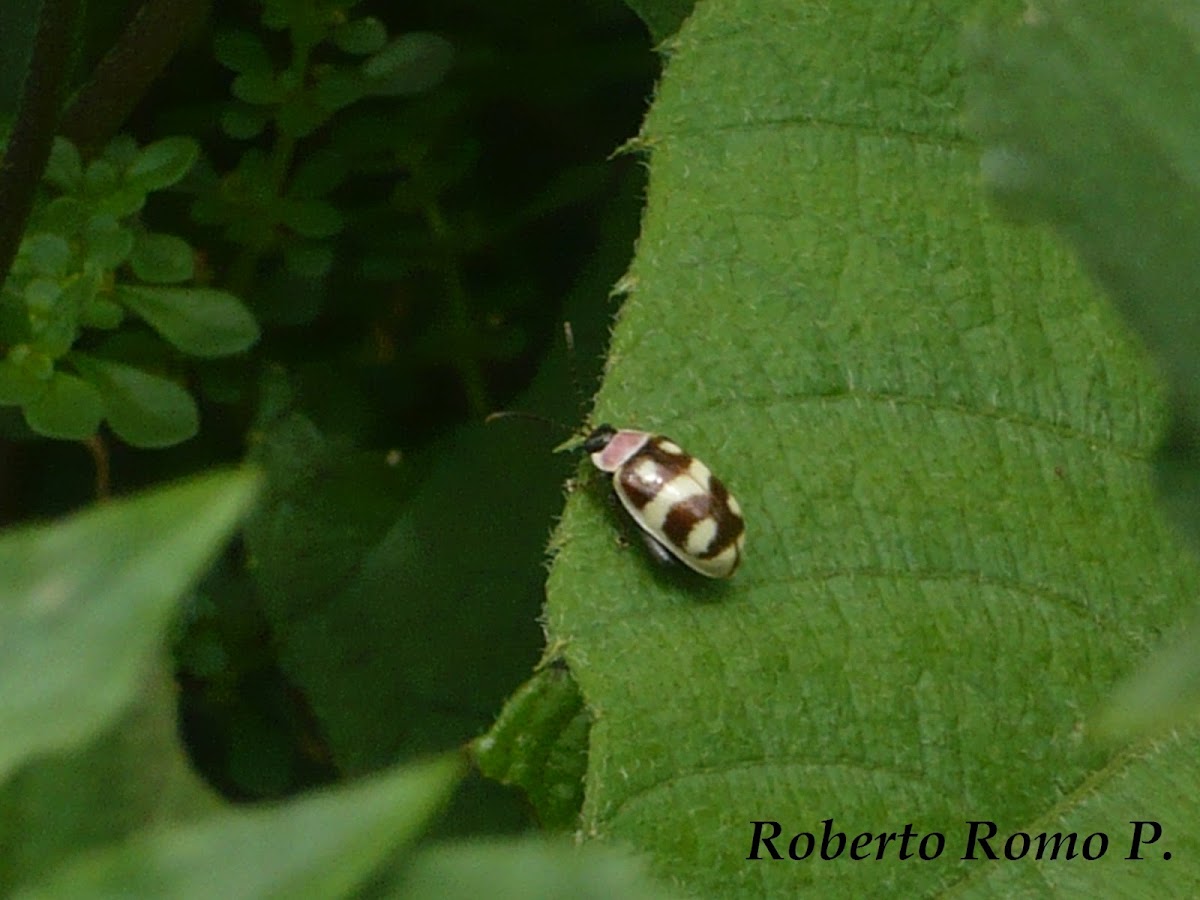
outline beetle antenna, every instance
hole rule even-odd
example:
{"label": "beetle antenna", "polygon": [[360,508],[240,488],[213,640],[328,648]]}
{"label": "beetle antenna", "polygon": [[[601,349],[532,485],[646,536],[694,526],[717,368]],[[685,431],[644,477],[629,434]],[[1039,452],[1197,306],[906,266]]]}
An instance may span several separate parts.
{"label": "beetle antenna", "polygon": [[[566,425],[559,421],[543,415],[521,410],[499,410],[488,414],[485,419],[485,424],[508,418],[518,418],[534,421],[557,429],[568,434],[568,438],[554,448],[553,452],[573,451],[582,446],[591,428],[586,425],[581,429]],[[576,394],[579,414],[582,421],[587,422],[587,401],[582,388],[577,363],[573,329],[569,321],[563,321],[563,328],[569,369],[573,388]]]}
{"label": "beetle antenna", "polygon": [[485,419],[485,424],[491,424],[496,421],[508,418],[518,418],[537,422],[544,425],[566,431],[571,430],[562,423],[548,417],[538,414],[521,410],[500,410],[488,414]]}

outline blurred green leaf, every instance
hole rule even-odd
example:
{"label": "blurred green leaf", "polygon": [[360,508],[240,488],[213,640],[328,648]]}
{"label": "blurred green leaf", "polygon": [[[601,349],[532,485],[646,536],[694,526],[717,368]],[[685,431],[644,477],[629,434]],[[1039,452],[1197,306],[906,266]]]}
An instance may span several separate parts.
{"label": "blurred green leaf", "polygon": [[94,387],[83,380],[67,373],[56,371],[46,384],[44,389],[26,403],[23,408],[25,421],[32,430],[43,436],[67,440],[82,440],[94,435],[104,414],[104,408],[100,396]]}
{"label": "blurred green leaf", "polygon": [[331,269],[334,261],[334,251],[331,245],[323,243],[294,243],[284,248],[284,260],[288,273],[298,277],[308,279],[319,279],[325,277]]}
{"label": "blurred green leaf", "polygon": [[134,186],[125,185],[116,189],[107,192],[93,200],[92,208],[97,214],[112,216],[122,220],[138,213],[143,209],[146,199],[146,192]]}
{"label": "blurred green leaf", "polygon": [[[536,621],[543,596],[545,543],[572,460],[550,451],[558,436],[552,430],[525,422],[467,424],[389,469],[379,453],[353,453],[287,407],[257,427],[253,458],[272,474],[272,493],[246,531],[253,576],[280,649],[281,664],[293,682],[302,686],[341,770],[368,771],[398,757],[445,746],[485,730],[506,696],[525,678],[537,658],[541,634]],[[638,170],[630,169],[603,209],[597,228],[609,237],[570,295],[566,315],[574,327],[579,368],[599,360],[611,313],[602,298],[623,267],[634,238],[643,185]],[[579,413],[574,369],[560,340],[517,405],[568,422]],[[357,690],[360,684],[396,685],[386,693]]]}
{"label": "blurred green leaf", "polygon": [[224,356],[240,352],[250,347],[258,340],[259,330],[253,316],[237,297],[224,291],[193,287],[179,288],[118,285],[113,298],[145,320],[167,341],[186,353],[207,358]]}
{"label": "blurred green leaf", "polygon": [[49,159],[43,176],[46,181],[65,193],[73,193],[79,191],[83,182],[83,169],[81,157],[76,147],[70,141],[57,136],[53,142]]}
{"label": "blurred green leaf", "polygon": [[290,96],[279,108],[275,118],[276,125],[282,133],[292,138],[302,138],[311,134],[327,122],[331,113],[330,109],[318,105],[314,91]]}
{"label": "blurred green leaf", "polygon": [[102,152],[102,158],[113,165],[119,171],[124,170],[134,163],[140,153],[138,143],[130,134],[117,134],[105,146]]}
{"label": "blurred green leaf", "polygon": [[154,283],[177,283],[190,280],[194,274],[193,250],[185,240],[174,235],[143,232],[137,235],[129,261],[134,274],[143,281]]}
{"label": "blurred green leaf", "polygon": [[36,278],[27,282],[22,291],[22,298],[31,317],[48,317],[55,314],[59,299],[62,295],[63,288],[59,281],[52,279]]}
{"label": "blurred green leaf", "polygon": [[97,297],[84,305],[80,312],[80,323],[86,327],[109,330],[117,328],[124,321],[125,315],[124,308],[110,300]]}
{"label": "blurred green leaf", "polygon": [[439,83],[449,70],[454,58],[454,47],[447,40],[433,33],[412,32],[395,38],[383,49],[363,62],[361,71],[371,81],[370,90],[377,95],[404,95],[424,92]]}
{"label": "blurred green leaf", "polygon": [[269,120],[269,116],[263,109],[246,104],[236,103],[231,103],[221,112],[221,126],[223,131],[232,138],[240,140],[248,140],[255,137],[262,132]]}
{"label": "blurred green leaf", "polygon": [[103,416],[115,433],[130,446],[147,448],[168,447],[195,436],[199,427],[199,414],[194,400],[185,389],[173,381],[121,363],[76,352],[71,355],[71,362],[102,399]]}
{"label": "blurred green leaf", "polygon": [[46,380],[38,376],[28,368],[15,363],[10,359],[6,358],[0,361],[0,405],[24,404],[29,402],[46,388],[47,384]]}
{"label": "blurred green leaf", "polygon": [[156,141],[142,148],[125,171],[125,183],[143,192],[153,191],[173,185],[185,176],[200,155],[200,145],[191,137],[175,136]]}
{"label": "blurred green leaf", "polygon": [[369,16],[348,21],[338,26],[333,33],[333,41],[337,47],[347,53],[358,55],[364,55],[378,52],[387,42],[387,30],[383,23],[377,18]]}
{"label": "blurred green leaf", "polygon": [[246,104],[264,106],[277,104],[283,101],[287,92],[274,72],[268,71],[255,71],[236,76],[231,86],[231,92],[234,97]]}
{"label": "blurred green leaf", "polygon": [[150,664],[163,648],[164,629],[179,596],[219,547],[253,497],[257,479],[245,472],[212,475],[128,500],[120,500],[53,524],[11,531],[0,537],[0,568],[5,574],[0,601],[0,708],[0,779],[25,760],[77,746],[111,721],[139,692]]}
{"label": "blurred green leaf", "polygon": [[[1196,6],[1153,1],[1083,6],[1052,1],[1040,8],[1038,17],[1020,28],[974,32],[971,48],[974,67],[973,117],[987,144],[982,168],[988,185],[1009,213],[1048,221],[1065,237],[1147,343],[1170,382],[1171,424],[1156,461],[1159,486],[1167,505],[1196,548],[1200,546],[1200,336],[1200,269],[1193,250],[1200,237],[1200,100],[1200,20],[1195,19]],[[1200,668],[1189,662],[1200,654],[1200,632],[1192,629],[1182,643],[1152,662],[1140,678],[1123,689],[1107,715],[1109,728],[1163,726],[1184,719],[1183,710],[1200,708]]]}
{"label": "blurred green leaf", "polygon": [[[121,711],[69,751],[42,754],[18,767],[0,786],[0,891],[10,897],[15,885],[45,877],[64,860],[84,850],[112,844],[129,835],[143,832],[151,821],[156,827],[187,820],[218,807],[219,800],[198,778],[180,742],[177,705],[178,687],[159,647],[154,649]],[[55,664],[42,661],[50,669]]]}
{"label": "blurred green leaf", "polygon": [[237,30],[221,32],[215,36],[213,45],[215,58],[224,66],[239,74],[250,73],[262,74],[270,72],[272,68],[270,57],[264,45],[257,35],[246,31]]}
{"label": "blurred green leaf", "polygon": [[39,228],[65,235],[73,235],[82,230],[90,215],[90,209],[75,196],[63,196],[54,199],[36,211],[33,219]]}
{"label": "blurred green leaf", "polygon": [[320,71],[312,96],[314,103],[321,112],[328,115],[356,102],[369,92],[371,86],[360,72],[350,68],[338,66]]}
{"label": "blurred green leaf", "polygon": [[506,703],[500,716],[489,732],[473,742],[472,749],[481,772],[502,783],[519,787],[527,794],[537,813],[540,824],[548,830],[571,831],[577,826],[583,798],[583,779],[586,772],[588,737],[592,721],[576,686],[565,666],[550,664],[537,671]]}
{"label": "blurred green leaf", "polygon": [[290,31],[293,44],[306,50],[316,45],[325,35],[330,23],[328,9],[322,5],[294,0],[264,0],[262,7],[262,22],[269,28]]}
{"label": "blurred green leaf", "polygon": [[545,841],[532,838],[467,842],[423,848],[412,857],[393,889],[384,895],[409,900],[473,900],[484,897],[490,900],[550,900],[569,897],[578,900],[664,900],[682,895],[652,881],[643,861],[616,847],[575,847],[566,842]]}
{"label": "blurred green leaf", "polygon": [[35,378],[46,383],[51,377],[54,371],[54,360],[39,352],[27,344],[18,344],[10,350],[7,358],[9,362],[25,371]]}
{"label": "blurred green leaf", "polygon": [[429,818],[437,811],[460,776],[460,762],[452,757],[397,769],[336,790],[327,790],[283,804],[255,809],[231,810],[193,824],[149,832],[110,849],[86,855],[17,895],[22,898],[91,898],[109,896],[151,896],[201,900],[216,897],[347,897],[363,886],[381,863],[414,841]]}
{"label": "blurred green leaf", "polygon": [[[632,845],[652,856],[656,870],[699,897],[989,895],[1014,866],[962,862],[965,819],[994,819],[1005,833],[1071,821],[1109,832],[1115,845],[1104,860],[1069,869],[1073,895],[1109,896],[1113,877],[1131,894],[1169,893],[1200,878],[1200,825],[1179,800],[1200,788],[1195,732],[1181,733],[1177,745],[1116,748],[1089,739],[1088,716],[1200,593],[1200,573],[1160,515],[1150,488],[1151,454],[1164,426],[1163,386],[1140,348],[1050,236],[997,222],[978,193],[978,153],[963,132],[959,15],[974,4],[797,4],[784,0],[699,3],[672,42],[668,68],[637,146],[649,155],[651,188],[595,418],[666,433],[710,465],[742,502],[747,524],[746,563],[729,583],[656,570],[640,547],[619,541],[628,532],[599,477],[567,499],[548,588],[547,627],[594,715],[580,834]],[[947,853],[917,867],[895,855],[861,866],[746,861],[754,820],[778,820],[789,838],[830,818],[849,834],[915,827],[947,835]],[[1115,851],[1134,808],[1154,811],[1178,855],[1149,875]],[[1066,877],[1049,863],[1030,864],[1029,884],[1052,887]],[[1153,879],[1158,891],[1133,888],[1136,878]]]}
{"label": "blurred green leaf", "polygon": [[118,185],[119,177],[117,169],[109,162],[103,159],[94,159],[87,166],[84,173],[84,187],[87,194],[93,198],[105,196],[115,191]]}
{"label": "blurred green leaf", "polygon": [[84,249],[86,264],[93,267],[103,269],[113,269],[124,263],[132,251],[135,243],[134,232],[120,224],[116,217],[109,215],[97,215],[89,219],[84,231]]}
{"label": "blurred green leaf", "polygon": [[317,150],[305,156],[303,160],[298,161],[289,181],[289,195],[295,198],[309,199],[325,196],[344,182],[348,174],[349,162],[343,154],[326,150]]}
{"label": "blurred green leaf", "polygon": [[62,237],[56,234],[31,234],[22,241],[20,249],[20,261],[37,274],[53,277],[60,277],[65,275],[72,256],[72,251],[68,242]]}
{"label": "blurred green leaf", "polygon": [[344,226],[344,219],[341,213],[329,203],[315,199],[282,198],[277,204],[281,222],[303,237],[315,239],[319,239],[331,237],[341,231]]}

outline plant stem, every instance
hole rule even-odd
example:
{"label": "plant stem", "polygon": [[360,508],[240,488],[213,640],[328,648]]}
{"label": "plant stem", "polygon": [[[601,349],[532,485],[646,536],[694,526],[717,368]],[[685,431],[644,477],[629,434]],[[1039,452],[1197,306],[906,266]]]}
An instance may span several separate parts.
{"label": "plant stem", "polygon": [[3,159],[0,163],[0,217],[0,285],[5,280],[20,243],[49,154],[59,117],[59,109],[68,61],[71,53],[70,38],[74,32],[80,6],[79,0],[42,0],[30,63],[15,119]]}
{"label": "plant stem", "polygon": [[86,157],[106,143],[123,125],[136,105],[168,64],[184,40],[208,16],[211,0],[145,0],[117,40],[97,65],[89,80],[71,99],[63,115],[61,133],[79,147]]}

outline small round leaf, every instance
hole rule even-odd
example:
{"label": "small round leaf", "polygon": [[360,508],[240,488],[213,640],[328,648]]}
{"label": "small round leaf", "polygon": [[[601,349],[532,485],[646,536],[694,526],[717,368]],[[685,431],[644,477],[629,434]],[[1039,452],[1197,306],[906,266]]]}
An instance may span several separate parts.
{"label": "small round leaf", "polygon": [[143,148],[124,173],[127,183],[143,191],[149,191],[169,186],[183,178],[199,156],[199,145],[193,138],[176,136],[157,141]]}
{"label": "small round leaf", "polygon": [[230,137],[240,140],[248,140],[257,136],[262,132],[269,118],[262,109],[246,104],[233,102],[222,111],[220,121],[222,130]]}
{"label": "small round leaf", "polygon": [[74,144],[64,138],[56,137],[53,142],[51,152],[43,178],[49,183],[67,193],[78,191],[83,183],[83,169],[80,155]]}
{"label": "small round leaf", "polygon": [[56,198],[37,211],[34,220],[39,228],[69,236],[77,234],[85,225],[91,212],[88,206],[74,196],[62,196]]}
{"label": "small round leaf", "polygon": [[103,415],[115,433],[130,446],[150,448],[171,446],[193,437],[198,432],[199,416],[195,402],[186,390],[173,381],[115,361],[81,354],[72,354],[71,361],[103,401]]}
{"label": "small round leaf", "polygon": [[381,21],[374,17],[365,17],[346,22],[336,28],[333,34],[333,42],[344,52],[357,55],[364,55],[378,52],[387,41],[387,30]]}
{"label": "small round leaf", "polygon": [[330,204],[317,199],[298,199],[286,198],[278,203],[280,220],[295,232],[304,237],[316,239],[327,238],[340,232],[344,225],[344,220],[340,212]]}
{"label": "small round leaf", "polygon": [[47,437],[70,440],[82,440],[94,435],[104,414],[104,408],[99,392],[87,382],[70,374],[57,371],[39,394],[27,403],[23,409],[25,421],[33,431]]}
{"label": "small round leaf", "polygon": [[103,269],[113,269],[122,264],[128,257],[134,247],[134,236],[130,230],[120,225],[116,218],[110,215],[102,215],[91,218],[84,230],[85,265]]}
{"label": "small round leaf", "polygon": [[80,323],[86,327],[108,330],[116,329],[123,321],[125,316],[125,309],[112,301],[101,298],[96,298],[83,306],[80,313]]}
{"label": "small round leaf", "polygon": [[285,248],[283,254],[285,267],[289,274],[304,279],[317,279],[324,278],[332,267],[334,257],[333,248],[327,243],[305,243],[291,244]]}
{"label": "small round leaf", "polygon": [[46,380],[37,376],[30,368],[19,365],[8,359],[2,359],[0,363],[0,405],[28,404],[48,387]]}
{"label": "small round leaf", "polygon": [[269,72],[272,67],[268,52],[257,36],[245,31],[226,31],[217,35],[214,41],[214,54],[217,60],[227,68],[240,74]]}
{"label": "small round leaf", "polygon": [[450,68],[454,54],[453,46],[445,39],[435,34],[423,32],[414,32],[397,38],[381,51],[365,61],[362,67],[363,74],[373,82],[372,93],[391,96],[424,92],[440,82]]}
{"label": "small round leaf", "polygon": [[190,280],[194,274],[194,257],[192,249],[186,241],[174,235],[153,233],[142,233],[137,236],[130,259],[130,264],[135,275],[141,280],[152,283],[177,283]]}
{"label": "small round leaf", "polygon": [[103,197],[116,190],[118,182],[118,172],[112,164],[103,159],[95,159],[85,169],[83,182],[86,193],[94,197]]}
{"label": "small round leaf", "polygon": [[56,234],[32,234],[22,242],[19,252],[21,261],[37,274],[53,277],[60,277],[64,275],[71,260],[72,253],[70,245],[64,238]]}

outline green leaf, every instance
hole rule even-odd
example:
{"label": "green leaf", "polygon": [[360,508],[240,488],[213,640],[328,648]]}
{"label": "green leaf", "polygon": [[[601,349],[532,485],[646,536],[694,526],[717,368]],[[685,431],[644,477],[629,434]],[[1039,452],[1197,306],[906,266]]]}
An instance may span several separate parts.
{"label": "green leaf", "polygon": [[219,33],[214,39],[214,56],[221,64],[237,73],[266,73],[271,71],[271,62],[268,52],[258,36],[246,31],[236,30]]}
{"label": "green leaf", "polygon": [[248,140],[255,137],[263,131],[269,120],[269,116],[263,109],[246,104],[236,103],[231,103],[221,111],[221,128],[228,136],[241,140]]}
{"label": "green leaf", "polygon": [[43,176],[46,181],[65,193],[72,193],[80,190],[83,182],[83,169],[81,157],[75,145],[65,138],[55,136],[48,162]]}
{"label": "green leaf", "polygon": [[396,38],[383,49],[363,62],[362,73],[374,83],[369,86],[372,93],[391,96],[421,93],[438,84],[450,69],[454,56],[454,48],[447,40],[435,34],[422,32],[412,32]]}
{"label": "green leaf", "polygon": [[40,377],[27,367],[16,364],[11,358],[0,359],[0,405],[22,405],[28,403],[47,387],[47,378]]}
{"label": "green leaf", "polygon": [[349,162],[342,154],[332,151],[317,150],[309,154],[297,164],[289,182],[289,196],[308,199],[324,196],[342,184],[347,177]]}
{"label": "green leaf", "polygon": [[24,405],[23,409],[25,421],[32,430],[47,437],[69,440],[83,440],[94,435],[104,414],[104,409],[100,396],[92,385],[68,373],[56,371],[46,384],[45,388]]}
{"label": "green leaf", "polygon": [[86,168],[84,175],[84,187],[87,194],[92,197],[103,197],[115,191],[118,185],[118,173],[115,167],[105,159],[94,159]]}
{"label": "green leaf", "polygon": [[155,283],[176,283],[190,280],[194,274],[194,261],[193,250],[185,240],[174,235],[143,232],[137,236],[130,258],[130,265],[135,275],[143,281]]}
{"label": "green leaf", "polygon": [[322,200],[312,199],[283,198],[278,201],[278,214],[281,221],[295,232],[303,237],[314,239],[328,238],[340,232],[344,226],[344,219],[340,212],[330,204]]}
{"label": "green leaf", "polygon": [[72,257],[72,251],[69,243],[61,236],[54,234],[33,234],[23,240],[20,247],[20,260],[36,274],[54,277],[62,277],[66,272]]}
{"label": "green leaf", "polygon": [[371,91],[373,87],[358,69],[342,66],[326,68],[320,72],[312,93],[312,101],[320,112],[327,116],[356,102]]}
{"label": "green leaf", "polygon": [[118,285],[113,298],[149,323],[165,340],[186,353],[207,358],[225,356],[243,351],[253,345],[259,337],[259,330],[253,316],[237,297],[226,292],[207,288],[168,288]]}
{"label": "green leaf", "polygon": [[[1116,871],[1128,886],[1139,872],[1123,859],[1130,818],[1158,818],[1176,856],[1151,876],[1161,890],[1200,879],[1200,825],[1179,800],[1200,786],[1195,732],[1182,732],[1177,745],[1110,746],[1093,740],[1088,718],[1200,595],[1200,572],[1160,513],[1150,486],[1152,452],[1165,426],[1165,391],[1146,355],[1050,235],[997,221],[978,191],[978,151],[963,132],[959,16],[975,4],[797,4],[786,0],[719,0],[699,4],[680,31],[637,147],[648,153],[651,178],[642,228],[596,409],[597,420],[665,433],[706,462],[742,502],[748,533],[744,566],[728,583],[657,570],[631,534],[604,478],[591,477],[567,499],[547,592],[546,624],[593,714],[581,835],[633,845],[692,895],[720,897],[984,895],[1011,867],[962,861],[967,819],[996,820],[1002,832],[1053,830],[1061,820],[1107,831],[1114,842],[1103,864],[1029,863],[1043,890],[1069,878],[1074,895],[1107,896]],[[778,820],[787,839],[829,819],[848,836],[915,829],[946,834],[946,853],[931,861],[866,861],[747,861],[753,821]]]}
{"label": "green leaf", "polygon": [[114,215],[96,215],[89,220],[84,231],[84,248],[86,265],[101,269],[115,269],[127,259],[132,251],[135,243],[134,233],[128,228],[121,225]]}
{"label": "green leaf", "polygon": [[334,260],[334,249],[330,244],[305,242],[307,243],[290,243],[283,252],[285,266],[289,274],[303,279],[317,279],[324,278],[332,268]]}
{"label": "green leaf", "polygon": [[[1048,221],[1065,237],[1148,345],[1170,382],[1171,424],[1157,456],[1157,477],[1164,501],[1195,547],[1200,547],[1200,363],[1195,349],[1200,339],[1200,268],[1192,251],[1200,235],[1200,184],[1194,172],[1200,156],[1200,106],[1197,102],[1200,26],[1174,3],[1112,3],[1079,8],[1053,1],[1042,10],[1036,27],[973,34],[974,78],[973,117],[988,146],[982,169],[989,185],[1009,213]],[[1200,632],[1194,629],[1120,692],[1106,716],[1110,729],[1164,727],[1190,717],[1200,695]]]}
{"label": "green leaf", "polygon": [[110,300],[100,297],[96,297],[84,305],[80,311],[80,322],[84,327],[111,330],[117,328],[124,321],[125,315],[124,308]]}
{"label": "green leaf", "polygon": [[571,831],[576,827],[583,796],[583,782],[587,761],[587,744],[591,720],[576,686],[565,666],[549,665],[536,672],[506,703],[500,716],[488,733],[473,742],[472,749],[481,773],[504,784],[520,787],[529,797],[544,829]]}
{"label": "green leaf", "polygon": [[127,134],[118,134],[107,143],[102,152],[102,158],[113,165],[118,170],[125,170],[135,161],[139,153],[139,147],[133,137]]}
{"label": "green leaf", "polygon": [[374,53],[382,49],[387,40],[387,30],[383,23],[375,17],[369,16],[341,23],[334,31],[332,37],[336,46],[348,54],[363,55]]}
{"label": "green leaf", "polygon": [[63,293],[63,288],[59,281],[45,278],[36,278],[26,283],[22,291],[22,298],[31,318],[48,317],[55,314],[59,299]]}
{"label": "green leaf", "polygon": [[[290,407],[255,426],[254,456],[272,475],[272,492],[246,531],[254,579],[280,649],[281,664],[293,683],[302,687],[341,771],[367,771],[401,755],[442,747],[487,729],[508,692],[526,677],[542,636],[535,619],[543,598],[545,540],[571,460],[551,453],[554,434],[521,422],[467,425],[391,468],[377,451],[353,453]],[[609,327],[610,309],[598,302],[626,264],[643,188],[639,170],[628,169],[597,227],[614,236],[568,300],[567,316],[573,325],[580,367],[596,362]],[[573,369],[560,342],[540,371],[535,387],[517,405],[565,421],[578,412]],[[386,695],[355,689],[355,684],[407,684],[410,689]],[[469,613],[470,625],[445,614],[447,596]],[[325,372],[311,393],[328,395],[336,373]]]}
{"label": "green leaf", "polygon": [[149,832],[110,849],[87,855],[18,895],[22,900],[132,896],[154,896],[201,900],[213,897],[342,897],[364,887],[373,871],[390,856],[414,842],[421,829],[442,804],[460,775],[461,766],[455,758],[442,758],[432,762],[399,768],[337,790],[327,790],[284,804],[256,809],[232,810],[194,824]]}
{"label": "green leaf", "polygon": [[223,473],[83,512],[55,524],[10,531],[0,538],[0,568],[5,574],[0,605],[0,702],[0,779],[28,759],[73,748],[99,731],[129,704],[142,688],[142,680],[163,646],[164,632],[178,597],[219,547],[253,497],[257,479],[248,473]]}
{"label": "green leaf", "polygon": [[186,390],[175,382],[117,362],[74,352],[69,359],[91,386],[95,388],[103,402],[103,416],[116,434],[127,443],[135,447],[154,448],[171,446],[193,437],[199,429],[199,414],[194,400]]}
{"label": "green leaf", "polygon": [[282,133],[293,139],[305,137],[324,125],[328,121],[333,110],[318,105],[316,91],[292,95],[281,104],[275,116],[275,124]]}
{"label": "green leaf", "polygon": [[18,344],[10,350],[7,358],[9,362],[28,373],[32,377],[46,383],[52,377],[54,370],[54,360],[27,344]]}
{"label": "green leaf", "polygon": [[81,231],[91,215],[91,209],[75,196],[61,196],[51,201],[37,211],[33,220],[39,228],[65,235],[75,235]]}
{"label": "green leaf", "polygon": [[[1200,233],[1200,187],[1191,170],[1200,153],[1200,127],[1195,122],[1198,55],[1194,44],[1200,29],[1170,4],[1151,2],[1144,4],[1112,3],[1083,11],[1051,2],[1038,28],[990,37],[979,32],[973,44],[976,69],[975,119],[988,144],[983,170],[989,185],[1011,213],[1046,219],[1063,233],[1155,353],[1172,383],[1172,432],[1158,464],[1164,492],[1184,527],[1200,542],[1200,368],[1194,348],[1200,337],[1200,293],[1195,280],[1200,270],[1191,253],[1192,239]],[[1065,131],[1074,137],[1069,141],[1053,139]]]}
{"label": "green leaf", "polygon": [[388,896],[417,900],[472,900],[483,897],[495,900],[524,900],[528,898],[617,898],[621,900],[664,900],[681,895],[651,881],[643,861],[618,848],[596,847],[579,848],[569,844],[527,838],[474,842],[428,847],[413,855]]}
{"label": "green leaf", "polygon": [[197,159],[200,151],[199,144],[191,137],[175,136],[159,140],[142,148],[124,173],[126,184],[143,192],[153,191],[175,184],[185,176]]}
{"label": "green leaf", "polygon": [[146,192],[134,186],[125,185],[119,188],[114,189],[94,198],[92,202],[92,208],[98,215],[106,215],[121,219],[126,219],[140,212],[145,204]]}
{"label": "green leaf", "polygon": [[20,766],[0,787],[0,810],[4,810],[0,835],[0,885],[10,897],[14,885],[44,877],[69,856],[142,832],[150,821],[159,827],[210,812],[219,805],[216,795],[197,777],[180,738],[178,703],[179,687],[160,649],[155,648],[122,709],[93,734],[68,751],[42,754]]}
{"label": "green leaf", "polygon": [[231,93],[237,99],[249,105],[274,105],[283,101],[288,92],[276,74],[270,71],[254,72],[238,75],[231,84]]}
{"label": "green leaf", "polygon": [[694,7],[696,0],[626,0],[627,4],[646,24],[655,43],[661,44],[675,34]]}

